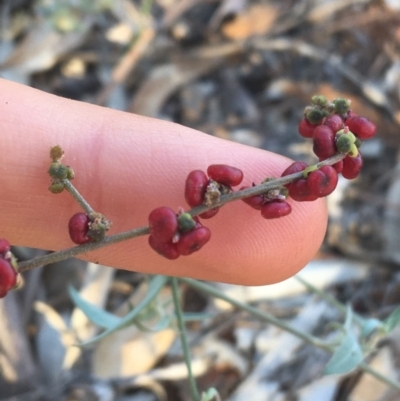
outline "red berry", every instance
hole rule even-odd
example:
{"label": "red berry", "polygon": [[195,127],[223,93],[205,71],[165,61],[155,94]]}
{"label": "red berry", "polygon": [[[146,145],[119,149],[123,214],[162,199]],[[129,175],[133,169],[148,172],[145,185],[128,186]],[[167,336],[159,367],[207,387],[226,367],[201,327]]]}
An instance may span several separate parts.
{"label": "red berry", "polygon": [[[343,160],[341,160],[331,166],[336,170],[336,171],[339,175],[342,171],[343,167]],[[325,159],[319,158],[319,160],[320,162],[324,160]]]}
{"label": "red berry", "polygon": [[209,180],[205,173],[200,170],[194,170],[188,174],[185,184],[185,198],[188,204],[192,207],[198,206],[202,204],[204,200],[204,196],[206,191]]}
{"label": "red berry", "polygon": [[312,172],[308,175],[307,182],[308,187],[313,194],[319,197],[323,197],[328,195],[333,192],[337,185],[338,179],[338,175],[334,167],[327,165],[328,166],[323,166],[317,170]]}
{"label": "red berry", "polygon": [[[260,195],[256,195],[246,198],[242,199],[243,203],[244,202],[253,208],[257,210],[261,210],[262,207],[264,202],[264,198]],[[243,187],[241,187],[240,190],[246,189],[250,187],[245,186]]]}
{"label": "red berry", "polygon": [[306,178],[302,178],[295,181],[290,185],[289,189],[289,193],[290,197],[296,201],[313,201],[317,199],[319,197],[314,194],[313,194],[308,186],[308,183]]}
{"label": "red berry", "polygon": [[172,260],[177,259],[180,255],[177,249],[176,244],[172,243],[171,241],[167,243],[161,242],[159,241],[151,235],[149,235],[148,240],[150,247],[160,255],[168,259]]}
{"label": "red berry", "polygon": [[271,201],[266,203],[262,206],[261,210],[261,214],[264,218],[269,219],[273,219],[285,216],[291,213],[292,208],[291,207],[289,203],[283,200],[273,200]]}
{"label": "red berry", "polygon": [[[281,175],[281,177],[282,177],[296,173],[300,172],[307,168],[309,166],[304,162],[300,161],[292,163],[289,167],[288,167],[285,169]],[[286,184],[285,186],[289,189],[292,183],[288,183],[290,184]]]}
{"label": "red berry", "polygon": [[349,110],[347,114],[344,118],[345,123],[347,120],[348,119],[353,117],[357,117],[358,116],[354,111],[350,110]]}
{"label": "red berry", "polygon": [[352,179],[356,178],[359,174],[361,170],[363,163],[363,162],[361,154],[360,152],[356,157],[352,158],[354,157],[346,156],[343,160],[343,165],[342,176],[347,179]]}
{"label": "red berry", "polygon": [[178,252],[182,255],[189,255],[194,252],[198,251],[204,244],[208,242],[211,236],[211,231],[206,227],[202,226],[190,231],[182,234],[177,244],[176,244]]}
{"label": "red berry", "polygon": [[306,138],[312,138],[314,130],[318,125],[314,125],[309,122],[306,118],[302,118],[298,125],[298,131],[300,134],[302,136]]}
{"label": "red berry", "polygon": [[88,236],[89,224],[91,221],[88,215],[84,213],[80,212],[74,215],[70,218],[68,226],[69,232],[70,237],[73,242],[79,245],[91,242],[91,238]]}
{"label": "red berry", "polygon": [[335,142],[335,135],[331,128],[325,125],[320,125],[314,130],[313,141],[313,150],[316,155],[321,159],[326,159],[332,156],[337,152]]}
{"label": "red berry", "polygon": [[305,162],[299,161],[295,162],[294,162],[284,170],[280,177],[282,177],[296,173],[300,172],[307,168],[308,166]]}
{"label": "red berry", "polygon": [[10,249],[11,248],[9,242],[5,239],[0,239],[0,256],[5,256],[5,255]]}
{"label": "red berry", "polygon": [[356,116],[355,117],[351,117],[346,120],[346,125],[352,133],[356,135],[359,139],[370,139],[375,135],[377,127],[371,121],[364,117]]}
{"label": "red berry", "polygon": [[336,171],[339,175],[342,172],[343,168],[343,160],[340,160],[340,161],[332,165],[332,166]]}
{"label": "red berry", "polygon": [[150,234],[160,242],[168,243],[167,242],[171,241],[178,229],[178,218],[176,214],[173,210],[168,207],[163,206],[155,209],[151,212],[148,219],[149,222]]}
{"label": "red berry", "polygon": [[[313,201],[318,198],[309,191],[307,184],[307,178],[301,178],[285,186],[288,188],[290,197],[297,201]],[[309,166],[304,162],[295,162],[290,165],[281,175],[283,177],[291,174],[300,172],[306,169]]]}
{"label": "red berry", "polygon": [[323,125],[325,125],[331,128],[331,130],[335,133],[340,130],[344,127],[343,119],[338,115],[337,114],[333,114],[325,119],[323,123]]}
{"label": "red berry", "polygon": [[17,279],[17,273],[9,260],[0,257],[0,299],[6,296],[8,291],[12,289],[16,285]]}
{"label": "red berry", "polygon": [[343,160],[341,160],[331,166],[336,170],[336,171],[339,175],[342,171],[343,169]]}
{"label": "red berry", "polygon": [[237,186],[242,182],[243,178],[243,172],[239,169],[235,167],[230,166],[221,164],[217,164],[208,166],[207,172],[208,176],[213,180],[223,185],[228,186]]}

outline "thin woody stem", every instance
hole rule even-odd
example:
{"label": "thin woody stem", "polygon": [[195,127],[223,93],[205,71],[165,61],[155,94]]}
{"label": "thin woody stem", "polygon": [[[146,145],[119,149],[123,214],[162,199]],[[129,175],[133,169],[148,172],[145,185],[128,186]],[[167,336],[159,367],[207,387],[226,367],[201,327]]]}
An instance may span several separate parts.
{"label": "thin woody stem", "polygon": [[89,215],[95,212],[94,211],[94,210],[79,192],[71,182],[67,179],[63,179],[62,181],[66,190],[70,193],[73,198],[78,202],[85,212]]}
{"label": "thin woody stem", "polygon": [[[82,245],[77,246],[35,258],[18,264],[18,272],[28,271],[37,267],[61,261],[77,255],[82,254],[133,238],[149,234],[149,226],[144,226],[114,235],[106,236],[103,240]],[[196,216],[207,211],[224,205],[231,202],[249,197],[262,194],[268,191],[285,185],[303,177],[303,172],[299,172],[293,174],[260,184],[256,186],[239,191],[236,191],[222,196],[219,202],[210,206],[200,205],[188,211],[192,216]],[[326,165],[332,165],[343,159],[347,155],[338,153],[330,158],[316,164],[315,167],[319,168]]]}

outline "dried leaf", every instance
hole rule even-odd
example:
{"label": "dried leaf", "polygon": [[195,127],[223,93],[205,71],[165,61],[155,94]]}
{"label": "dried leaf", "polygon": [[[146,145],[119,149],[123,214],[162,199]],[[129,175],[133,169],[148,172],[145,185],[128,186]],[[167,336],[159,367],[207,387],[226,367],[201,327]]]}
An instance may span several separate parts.
{"label": "dried leaf", "polygon": [[278,15],[278,9],[272,5],[264,4],[255,4],[242,14],[232,21],[224,24],[222,28],[222,31],[225,36],[233,40],[237,40],[246,39],[252,36],[259,35],[265,35],[272,27]]}

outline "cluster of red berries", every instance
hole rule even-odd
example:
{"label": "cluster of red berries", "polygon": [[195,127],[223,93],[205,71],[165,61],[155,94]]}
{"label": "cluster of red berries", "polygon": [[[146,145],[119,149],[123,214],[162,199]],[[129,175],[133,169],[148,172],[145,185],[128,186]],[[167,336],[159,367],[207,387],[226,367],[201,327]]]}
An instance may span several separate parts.
{"label": "cluster of red berries", "polygon": [[[193,217],[188,213],[181,212],[177,214],[171,209],[167,207],[159,207],[151,212],[149,216],[149,229],[150,227],[149,246],[161,255],[169,259],[175,259],[182,255],[189,255],[198,250],[210,240],[211,232],[207,227],[203,226],[198,217]],[[219,164],[209,166],[206,173],[200,170],[195,170],[189,173],[185,183],[185,199],[191,207],[203,205],[211,206],[219,202],[221,195],[226,194],[232,191],[232,187],[240,184],[243,178],[242,171],[234,167]],[[198,215],[204,219],[208,219],[216,215],[219,209],[216,207]]]}
{"label": "cluster of red berries", "polygon": [[[104,216],[100,213],[92,212],[88,214],[80,212],[73,215],[70,219],[68,224],[69,234],[72,241],[79,245],[85,244],[89,242],[98,241],[102,240],[110,226],[110,222],[106,220]],[[52,160],[48,173],[51,178],[51,184],[49,188],[50,192],[57,194],[61,193],[64,189],[67,181],[71,181],[75,176],[75,175],[71,167],[64,165],[61,161],[64,156],[64,152],[60,146],[56,145],[50,149],[50,156]]]}
{"label": "cluster of red berries", "polygon": [[0,239],[0,298],[5,297],[10,290],[14,288],[18,285],[18,278],[19,276],[16,267],[16,262],[10,250],[11,249],[10,245],[8,241],[4,239]]}
{"label": "cluster of red berries", "polygon": [[73,215],[70,219],[68,225],[69,233],[71,240],[75,243],[79,245],[85,244],[91,242],[95,242],[99,241],[103,239],[110,226],[110,223],[102,214],[93,212],[89,215],[82,212],[80,212]]}
{"label": "cluster of red berries", "polygon": [[[286,200],[289,196],[296,201],[312,201],[330,194],[336,188],[339,174],[348,179],[356,178],[362,168],[362,158],[359,151],[362,141],[373,137],[376,131],[375,125],[366,118],[357,115],[349,109],[350,103],[347,99],[336,99],[330,103],[324,96],[314,96],[310,106],[306,107],[303,118],[298,127],[300,134],[304,137],[313,139],[313,149],[320,162],[340,153],[344,155],[342,159],[333,165],[324,165],[320,167],[309,167],[305,162],[294,162],[280,175],[282,177],[295,173],[303,172],[303,177],[284,186],[275,188],[264,193],[242,199],[246,204],[261,212],[261,216],[267,219],[273,219],[285,216],[291,213],[292,207]],[[193,218],[187,213],[176,214],[171,208],[161,207],[151,212],[149,219],[150,231],[149,244],[156,251],[169,259],[175,259],[181,255],[187,255],[200,249],[210,238],[210,231],[202,226],[198,218]],[[220,164],[208,166],[207,173],[200,170],[190,171],[185,183],[185,198],[190,207],[204,205],[211,207],[218,204],[221,196],[233,191],[232,187],[239,185],[243,179],[243,172],[235,167]],[[217,206],[198,215],[205,220],[218,214]],[[192,220],[190,228],[181,225],[180,218]],[[275,179],[267,178],[264,182]],[[241,187],[241,191],[249,187]]]}
{"label": "cluster of red berries", "polygon": [[197,217],[193,217],[188,213],[181,212],[177,214],[168,207],[163,206],[153,210],[148,217],[150,233],[148,240],[150,247],[162,256],[172,260],[177,259],[180,255],[187,256],[194,252],[199,250],[202,246],[208,242],[211,236],[211,232],[207,227],[203,226]]}
{"label": "cluster of red berries", "polygon": [[286,186],[288,188],[290,197],[297,201],[311,201],[329,195],[336,188],[339,173],[346,179],[355,179],[359,174],[363,164],[362,158],[359,148],[364,140],[372,138],[376,132],[376,126],[365,117],[359,116],[349,109],[350,103],[347,99],[336,99],[332,102],[328,102],[324,96],[313,96],[311,106],[306,107],[303,118],[300,122],[298,128],[300,134],[306,138],[313,138],[313,150],[320,162],[340,153],[345,154],[344,158],[331,166],[325,166],[313,171],[305,162],[296,162],[289,166],[281,175],[284,176],[302,171],[304,172],[304,177]]}
{"label": "cluster of red berries", "polygon": [[[201,170],[195,170],[189,173],[186,180],[184,195],[189,206],[194,207],[201,205],[211,206],[219,202],[220,196],[228,193],[232,191],[232,187],[239,185],[243,179],[243,173],[239,168],[221,164],[216,164],[214,165],[210,165],[207,169],[208,176]],[[215,216],[218,212],[219,208],[214,208],[199,215],[202,218],[207,219]]]}

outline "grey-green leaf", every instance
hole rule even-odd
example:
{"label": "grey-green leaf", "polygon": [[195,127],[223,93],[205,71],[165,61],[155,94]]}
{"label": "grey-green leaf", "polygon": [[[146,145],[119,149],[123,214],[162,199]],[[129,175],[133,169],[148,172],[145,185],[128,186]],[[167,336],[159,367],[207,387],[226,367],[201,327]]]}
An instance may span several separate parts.
{"label": "grey-green leaf", "polygon": [[135,308],[131,310],[128,314],[121,318],[118,324],[114,326],[109,328],[97,336],[85,342],[80,344],[82,346],[94,343],[105,337],[110,334],[131,324],[140,312],[151,303],[151,302],[158,294],[168,280],[168,276],[154,276],[150,281],[149,287],[146,295],[138,304]]}
{"label": "grey-green leaf", "polygon": [[99,326],[106,329],[113,327],[119,324],[121,318],[110,313],[94,305],[82,298],[79,292],[74,288],[71,285],[68,290],[71,298],[77,307],[81,309],[86,316],[94,323]]}
{"label": "grey-green leaf", "polygon": [[326,366],[324,370],[324,374],[328,375],[333,374],[344,374],[349,372],[356,368],[363,360],[363,355],[362,351],[355,334],[350,331],[346,330],[339,344],[336,348],[331,358]]}

